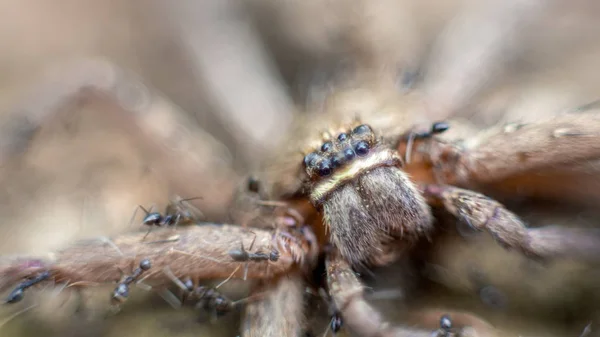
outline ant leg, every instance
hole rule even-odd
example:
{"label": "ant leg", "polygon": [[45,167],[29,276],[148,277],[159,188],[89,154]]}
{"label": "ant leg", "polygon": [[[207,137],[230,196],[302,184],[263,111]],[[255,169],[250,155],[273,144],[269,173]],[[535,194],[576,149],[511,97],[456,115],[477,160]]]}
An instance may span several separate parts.
{"label": "ant leg", "polygon": [[[247,275],[249,262],[246,262],[245,264],[244,271],[244,275],[243,280],[246,281],[247,279]],[[251,248],[252,249],[256,239],[256,235],[255,235],[247,252],[250,253]],[[241,247],[242,251],[244,251],[243,241],[242,240]]]}
{"label": "ant leg", "polygon": [[473,228],[480,231],[484,230],[490,233],[497,242],[504,247],[518,250],[526,256],[538,259],[573,257],[584,260],[597,261],[600,255],[600,231],[596,229],[571,228],[560,226],[549,226],[537,228],[528,228],[518,216],[508,210],[500,203],[480,193],[451,186],[443,185],[426,185],[421,188],[424,195],[432,206],[441,206],[456,217],[463,219]]}
{"label": "ant leg", "polygon": [[143,242],[151,232],[153,228],[153,227],[152,225],[143,237],[141,241]]}
{"label": "ant leg", "polygon": [[202,200],[205,198],[201,197],[190,197],[192,198],[188,198],[180,199],[179,202],[182,203],[186,203],[193,200]]}
{"label": "ant leg", "polygon": [[239,265],[227,278],[216,286],[215,289],[217,289],[229,281],[239,269]]}
{"label": "ant leg", "polygon": [[142,205],[137,205],[135,208],[129,223],[130,227],[133,223],[133,221],[134,221],[137,214],[137,212],[140,208],[144,212],[146,216],[151,212],[154,206],[153,204],[147,211]]}

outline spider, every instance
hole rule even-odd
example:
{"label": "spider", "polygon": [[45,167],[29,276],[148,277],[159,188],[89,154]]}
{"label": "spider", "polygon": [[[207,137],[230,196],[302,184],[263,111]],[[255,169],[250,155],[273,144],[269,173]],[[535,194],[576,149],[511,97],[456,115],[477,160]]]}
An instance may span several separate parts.
{"label": "spider", "polygon": [[[503,245],[537,259],[551,258],[562,254],[588,256],[597,255],[597,239],[584,233],[558,228],[528,229],[519,218],[500,203],[476,191],[489,184],[551,168],[567,167],[600,157],[598,117],[595,112],[563,116],[543,122],[464,136],[464,140],[443,137],[457,126],[451,122],[428,121],[425,111],[417,110],[419,103],[409,105],[410,112],[397,108],[415,97],[382,88],[369,90],[369,82],[361,88],[354,88],[331,95],[325,102],[324,112],[306,113],[298,116],[287,142],[283,143],[252,180],[242,184],[234,204],[250,204],[261,209],[260,221],[244,222],[244,226],[206,223],[174,231],[155,230],[153,234],[167,239],[142,242],[143,233],[128,233],[112,238],[109,244],[102,240],[89,241],[68,247],[45,258],[20,257],[6,260],[0,270],[3,289],[19,279],[44,275],[44,280],[67,284],[71,288],[84,288],[120,280],[119,271],[150,258],[153,267],[143,278],[157,288],[171,282],[164,271],[168,267],[177,278],[209,279],[235,277],[256,280],[252,294],[264,293],[264,298],[247,303],[242,328],[243,336],[298,336],[303,328],[303,296],[306,274],[312,271],[319,255],[325,255],[328,289],[347,329],[364,336],[428,336],[437,332],[441,335],[453,334],[456,324],[442,317],[440,329],[428,330],[390,324],[362,296],[363,286],[355,271],[390,264],[415,247],[419,241],[431,238],[436,229],[432,208],[442,208],[476,229],[488,231]],[[143,131],[176,147],[190,146],[184,133],[178,138],[172,133],[147,126],[148,115],[162,113],[156,107],[161,101],[142,84],[118,75],[116,82],[93,84],[94,88],[118,97],[123,83],[131,90],[139,90],[142,105],[124,104]],[[240,262],[231,257],[230,251],[249,246],[256,252],[279,252],[276,261]],[[26,140],[23,134],[36,128],[51,111],[43,111],[38,120],[24,119],[25,130],[14,127],[12,140]],[[294,221],[264,221],[264,216],[274,215],[269,202],[277,202],[283,213],[288,213]],[[476,334],[467,327],[456,333],[462,337]],[[118,68],[111,66],[110,71],[122,76]],[[24,146],[12,141],[6,145]],[[239,269],[241,263],[246,264],[245,271]],[[86,82],[74,91],[91,84]]]}

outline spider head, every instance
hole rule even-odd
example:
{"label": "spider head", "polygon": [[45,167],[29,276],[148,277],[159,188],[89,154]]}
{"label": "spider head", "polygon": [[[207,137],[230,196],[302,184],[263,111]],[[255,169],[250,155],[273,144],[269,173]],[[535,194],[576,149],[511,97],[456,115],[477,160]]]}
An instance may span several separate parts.
{"label": "spider head", "polygon": [[378,144],[371,127],[365,124],[361,124],[350,130],[341,130],[333,138],[329,132],[324,135],[323,143],[315,151],[311,152],[304,157],[304,165],[306,172],[313,181],[326,180],[331,176],[347,171],[352,171],[350,168],[356,165],[355,163],[368,155]]}
{"label": "spider head", "polygon": [[308,178],[305,185],[311,202],[317,209],[322,210],[325,225],[330,229],[330,240],[339,250],[342,255],[354,265],[375,264],[386,264],[395,258],[402,248],[392,248],[391,242],[401,238],[410,241],[424,235],[432,226],[430,210],[415,186],[401,169],[403,164],[396,150],[386,143],[369,124],[357,123],[350,128],[325,133],[319,147],[317,144],[304,158],[304,168]]}

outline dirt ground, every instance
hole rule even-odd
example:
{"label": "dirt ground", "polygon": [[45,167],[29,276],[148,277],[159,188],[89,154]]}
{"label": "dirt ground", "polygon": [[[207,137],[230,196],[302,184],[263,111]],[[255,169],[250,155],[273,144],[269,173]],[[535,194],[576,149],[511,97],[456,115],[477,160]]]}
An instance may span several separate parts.
{"label": "dirt ground", "polygon": [[[137,205],[164,207],[170,194],[205,198],[195,203],[211,221],[227,222],[230,195],[247,171],[253,169],[286,134],[293,114],[300,113],[304,105],[317,106],[339,61],[351,60],[369,69],[378,63],[401,64],[412,72],[429,65],[422,88],[443,116],[463,117],[480,128],[509,121],[530,122],[561,113],[599,99],[600,77],[595,72],[600,54],[600,7],[590,0],[545,4],[512,0],[503,5],[491,0],[477,6],[477,1],[403,1],[399,0],[302,2],[268,0],[191,2],[58,0],[51,2],[31,0],[0,1],[0,144],[0,254],[42,254],[81,238],[112,235],[139,228],[140,213],[134,223],[129,222]],[[409,307],[392,298],[374,301],[390,318],[406,319],[406,312],[449,308],[475,313],[502,329],[507,336],[580,336],[590,321],[594,337],[598,292],[594,269],[569,261],[543,269],[501,249],[485,236],[472,241],[456,234],[441,243],[432,255],[430,285]],[[119,315],[100,320],[110,289],[105,293],[92,294],[91,315],[73,318],[71,300],[62,306],[63,294],[54,297],[49,289],[27,301],[38,306],[3,325],[2,321],[26,306],[0,308],[0,336],[236,336],[240,314],[232,314],[212,324],[191,309],[175,311],[156,295],[138,291]],[[583,206],[511,204],[532,225],[556,224],[596,227],[598,220],[593,199]],[[501,304],[490,304],[466,269],[472,267],[485,277],[484,283]],[[538,21],[513,33],[506,27],[522,13]],[[596,190],[600,183],[593,171],[579,182],[582,189]],[[397,283],[373,279],[370,284],[376,291],[398,287]],[[139,114],[148,114],[141,129],[130,122]],[[14,129],[31,129],[26,138],[12,137]],[[235,297],[244,295],[234,290],[243,283],[230,283],[227,288]],[[182,142],[176,135],[190,132],[193,143]],[[447,26],[463,14],[465,25]],[[315,325],[326,327],[326,317]],[[395,268],[380,272],[395,275]],[[138,84],[121,78],[138,78]]]}

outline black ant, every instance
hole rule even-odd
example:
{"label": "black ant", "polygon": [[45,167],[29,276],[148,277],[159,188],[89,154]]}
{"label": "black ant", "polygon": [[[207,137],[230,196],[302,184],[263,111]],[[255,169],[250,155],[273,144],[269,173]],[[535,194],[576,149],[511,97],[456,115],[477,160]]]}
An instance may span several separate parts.
{"label": "black ant", "polygon": [[[242,241],[240,249],[234,249],[229,251],[228,253],[233,260],[237,262],[255,262],[270,261],[275,262],[279,260],[280,254],[276,249],[272,249],[270,253],[259,252],[255,253],[250,252],[245,249]],[[244,280],[246,280],[248,266],[246,265],[244,273]],[[251,250],[256,239],[256,236],[255,236],[249,248]]]}
{"label": "black ant", "polygon": [[124,278],[122,280],[113,291],[111,298],[112,303],[116,305],[124,303],[128,297],[129,293],[129,288],[130,284],[136,281],[143,273],[151,268],[151,261],[148,259],[144,259],[140,261],[139,267],[135,269],[131,275]]}
{"label": "black ant", "polygon": [[322,299],[326,303],[328,310],[328,312],[331,318],[330,323],[326,331],[325,330],[325,335],[327,335],[328,331],[331,330],[334,336],[340,331],[343,326],[343,319],[339,310],[334,303],[333,299],[329,296],[324,288],[319,288],[318,292]]}
{"label": "black ant", "polygon": [[442,315],[440,319],[440,328],[438,331],[437,337],[450,337],[455,335],[452,332],[452,322],[449,316],[450,315]]}
{"label": "black ant", "polygon": [[[240,249],[234,249],[229,251],[228,253],[234,261],[239,262],[253,262],[270,261],[275,262],[279,260],[280,254],[276,249],[272,249],[270,253],[265,253],[261,252],[253,253],[248,251],[244,249],[243,241]],[[252,242],[249,249],[252,249],[253,245],[255,241],[256,237],[255,237]]]}
{"label": "black ant", "polygon": [[16,303],[21,301],[24,297],[24,291],[29,288],[43,281],[48,279],[50,276],[50,271],[46,271],[32,279],[24,281],[15,287],[15,288],[9,295],[6,299],[4,303],[11,304]]}
{"label": "black ant", "polygon": [[334,335],[338,333],[341,329],[343,325],[343,320],[341,314],[337,310],[332,316],[332,318],[330,324],[330,328]]}
{"label": "black ant", "polygon": [[196,300],[197,302],[195,306],[196,309],[202,309],[214,314],[216,319],[217,318],[224,315],[234,310],[237,306],[239,304],[247,300],[233,301],[231,300],[219,292],[214,288],[203,286],[195,286],[194,282],[191,279],[187,278],[183,281],[178,278],[168,269],[164,270],[164,271],[169,278],[185,293],[184,297],[186,301],[191,301]]}
{"label": "black ant", "polygon": [[406,147],[406,151],[405,160],[407,164],[410,163],[410,156],[414,140],[421,139],[429,139],[436,135],[446,132],[450,127],[449,123],[443,122],[434,122],[429,131],[418,131],[416,132],[412,131],[408,134],[408,138]]}
{"label": "black ant", "polygon": [[191,300],[197,300],[196,309],[202,309],[214,312],[218,317],[226,314],[235,309],[235,303],[215,289],[203,286],[199,286],[194,289],[188,289],[187,298]]}
{"label": "black ant", "polygon": [[[175,227],[180,224],[195,223],[199,218],[203,218],[204,216],[201,211],[189,205],[184,205],[184,203],[193,200],[202,199],[202,197],[198,197],[183,199],[179,197],[175,197],[171,199],[164,212],[164,215],[159,212],[151,212],[153,209],[147,210],[142,206],[138,204],[138,208],[142,209],[146,214],[141,224],[151,227],[143,239],[145,239],[154,226],[159,227]],[[135,218],[135,212],[133,216]]]}

